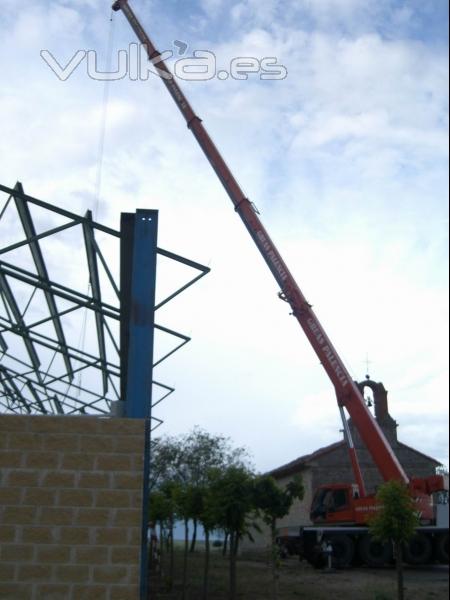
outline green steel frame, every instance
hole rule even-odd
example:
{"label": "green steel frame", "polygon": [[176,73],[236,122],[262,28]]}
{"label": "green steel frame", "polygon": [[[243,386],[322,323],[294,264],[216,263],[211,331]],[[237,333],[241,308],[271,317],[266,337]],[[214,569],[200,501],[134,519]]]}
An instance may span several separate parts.
{"label": "green steel frame", "polygon": [[[21,183],[12,188],[0,185],[0,237],[9,241],[0,250],[0,411],[21,414],[111,414],[112,404],[125,401],[121,389],[121,376],[128,377],[123,371],[129,357],[121,359],[119,325],[130,320],[130,314],[122,309],[119,277],[114,275],[112,265],[119,267],[119,250],[110,259],[105,254],[115,244],[119,247],[122,241],[120,232],[95,222],[90,210],[80,216],[25,194]],[[49,276],[52,271],[63,272],[64,267],[54,268],[58,261],[58,237],[69,232],[76,234],[71,243],[83,249],[84,265],[79,265],[80,273],[84,269],[90,282],[80,281],[78,288],[55,281]],[[175,261],[196,272],[194,277],[154,306],[156,312],[207,274],[210,268],[157,247],[157,256]],[[174,345],[152,364],[154,368],[190,341],[189,337],[155,322],[154,328],[173,337]],[[152,407],[156,406],[175,391],[173,387],[152,379]],[[80,322],[87,323],[90,318],[93,325],[85,343],[80,336]],[[152,430],[163,422],[152,414]],[[69,266],[76,271],[78,264]]]}

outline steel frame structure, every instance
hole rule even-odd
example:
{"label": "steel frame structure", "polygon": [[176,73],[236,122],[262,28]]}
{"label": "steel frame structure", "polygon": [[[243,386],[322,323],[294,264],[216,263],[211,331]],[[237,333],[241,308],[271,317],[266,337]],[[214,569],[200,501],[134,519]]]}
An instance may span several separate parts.
{"label": "steel frame structure", "polygon": [[[122,233],[95,222],[90,210],[80,216],[25,194],[21,184],[17,183],[13,189],[0,184],[0,237],[8,242],[0,248],[0,411],[21,414],[88,414],[109,415],[113,404],[125,405],[124,388],[120,378],[138,377],[136,370],[124,372],[124,364],[128,364],[128,357],[121,356],[118,327],[132,321],[131,307],[121,309],[121,284],[111,268],[112,263],[119,265],[118,253],[109,261],[105,251],[122,242]],[[65,267],[77,273],[77,265],[59,265],[58,249],[68,247],[56,239],[69,231],[78,235],[72,238],[72,248],[83,248],[84,268],[90,282],[80,281],[78,286],[64,284],[50,277],[52,270],[64,275]],[[153,314],[206,275],[209,268],[168,251],[156,247],[156,256],[178,262],[197,273],[185,283],[148,310]],[[171,336],[176,343],[153,362],[151,371],[190,341],[189,337],[165,326],[154,323],[154,328]],[[151,407],[155,407],[173,392],[174,388],[151,377]],[[163,422],[152,414],[152,431]],[[80,321],[89,340],[81,343]],[[118,414],[134,416],[124,407]],[[86,333],[89,321],[94,325]],[[78,342],[74,341],[74,334],[80,336]],[[84,284],[88,291],[79,291]],[[137,260],[137,269],[143,263]],[[149,334],[153,342],[153,330]],[[81,377],[89,379],[85,384]],[[147,416],[152,412],[148,406]]]}

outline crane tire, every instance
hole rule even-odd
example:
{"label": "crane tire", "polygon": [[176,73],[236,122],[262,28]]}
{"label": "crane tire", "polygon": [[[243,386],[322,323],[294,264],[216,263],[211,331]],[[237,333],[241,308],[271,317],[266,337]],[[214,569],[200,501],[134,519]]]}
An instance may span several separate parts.
{"label": "crane tire", "polygon": [[391,562],[393,557],[392,546],[390,544],[379,541],[368,534],[366,534],[359,540],[358,547],[358,555],[362,562],[368,566],[374,568],[379,568]]}
{"label": "crane tire", "polygon": [[449,532],[439,534],[437,538],[435,543],[435,547],[436,557],[439,562],[443,564],[449,564]]}
{"label": "crane tire", "polygon": [[409,543],[405,545],[404,552],[404,556],[405,560],[408,564],[416,566],[429,563],[432,559],[433,551],[432,543],[430,537],[422,533],[418,533],[413,537]]}
{"label": "crane tire", "polygon": [[345,568],[350,566],[353,560],[355,553],[355,544],[353,540],[350,536],[342,534],[343,535],[334,535],[329,538],[333,551],[332,558],[333,556],[333,565],[338,568]]}

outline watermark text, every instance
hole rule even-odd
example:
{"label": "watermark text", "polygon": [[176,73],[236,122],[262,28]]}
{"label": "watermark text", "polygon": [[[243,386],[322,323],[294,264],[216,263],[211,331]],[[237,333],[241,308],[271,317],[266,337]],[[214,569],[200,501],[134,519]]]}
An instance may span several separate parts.
{"label": "watermark text", "polygon": [[[219,67],[217,57],[213,52],[206,50],[194,50],[191,55],[187,56],[188,44],[177,40],[172,43],[176,50],[167,50],[151,60],[148,59],[145,46],[132,42],[127,50],[119,50],[112,62],[112,68],[101,70],[96,50],[79,50],[68,60],[62,61],[56,57],[48,50],[42,50],[40,54],[46,64],[61,81],[66,81],[81,67],[85,68],[87,74],[91,79],[101,81],[115,81],[127,78],[133,81],[147,81],[152,75],[167,79],[174,77],[188,81],[206,81],[217,79],[224,81],[231,79],[244,81],[257,77],[262,80],[283,80],[287,78],[288,72],[285,66],[279,64],[277,57],[238,57],[232,58],[226,68]],[[168,61],[173,75],[163,68],[162,63]]]}

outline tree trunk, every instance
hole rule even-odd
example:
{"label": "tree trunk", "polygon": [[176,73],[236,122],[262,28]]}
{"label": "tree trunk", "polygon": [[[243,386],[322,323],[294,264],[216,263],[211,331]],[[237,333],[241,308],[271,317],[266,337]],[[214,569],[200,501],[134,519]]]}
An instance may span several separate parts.
{"label": "tree trunk", "polygon": [[279,590],[279,550],[278,546],[276,542],[276,521],[277,520],[273,519],[271,525],[271,557],[272,579],[272,600],[278,600]]}
{"label": "tree trunk", "polygon": [[235,533],[230,534],[230,600],[237,600],[237,557],[239,542],[239,536]]}
{"label": "tree trunk", "polygon": [[228,550],[229,534],[228,532],[225,532],[225,536],[223,546],[223,553],[222,551],[223,556],[226,556]]}
{"label": "tree trunk", "polygon": [[185,527],[185,540],[184,547],[183,568],[183,572],[182,595],[182,600],[186,600],[187,596],[187,570],[188,564],[189,542],[189,523],[186,519],[184,523]]}
{"label": "tree trunk", "polygon": [[169,544],[170,560],[169,571],[168,586],[170,592],[173,588],[174,576],[174,534],[173,536],[174,531],[173,520],[171,519],[169,527]]}
{"label": "tree trunk", "polygon": [[404,600],[404,583],[403,560],[403,548],[402,543],[396,543],[395,546],[397,577],[398,596],[398,600]]}
{"label": "tree trunk", "polygon": [[195,550],[197,538],[197,532],[198,524],[197,519],[194,519],[193,522],[193,532],[191,545],[190,550],[190,551],[192,554]]}
{"label": "tree trunk", "polygon": [[162,576],[164,575],[163,562],[164,557],[165,559],[164,550],[164,528],[162,522],[160,525],[159,546],[159,567],[160,575]]}
{"label": "tree trunk", "polygon": [[204,571],[203,594],[203,600],[208,600],[209,584],[209,578],[210,556],[210,536],[209,531],[205,529],[205,560]]}

